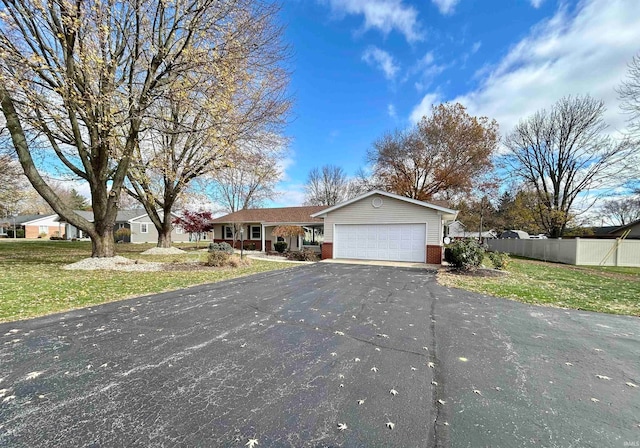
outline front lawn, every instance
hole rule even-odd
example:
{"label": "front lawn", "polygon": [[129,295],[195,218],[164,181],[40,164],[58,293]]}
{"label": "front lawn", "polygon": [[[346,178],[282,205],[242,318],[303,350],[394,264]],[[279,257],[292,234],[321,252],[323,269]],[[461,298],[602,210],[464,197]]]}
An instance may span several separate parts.
{"label": "front lawn", "polygon": [[438,280],[445,285],[533,304],[628,315],[640,316],[640,268],[626,268],[574,266],[513,258],[507,270],[509,275],[498,277],[485,277],[467,276],[444,272],[438,273]]}
{"label": "front lawn", "polygon": [[[92,246],[87,242],[47,241],[23,241],[0,240],[0,322],[17,320],[148,294],[178,289],[199,284],[216,282],[228,279],[278,269],[289,268],[293,265],[262,260],[253,260],[251,266],[233,269],[227,268],[200,270],[176,270],[148,272],[96,271],[78,271],[62,270],[61,266],[89,257]],[[139,254],[155,245],[149,244],[124,244],[117,247],[118,255],[134,259],[182,264],[189,261],[205,260],[207,253],[193,251],[183,255],[147,256]]]}

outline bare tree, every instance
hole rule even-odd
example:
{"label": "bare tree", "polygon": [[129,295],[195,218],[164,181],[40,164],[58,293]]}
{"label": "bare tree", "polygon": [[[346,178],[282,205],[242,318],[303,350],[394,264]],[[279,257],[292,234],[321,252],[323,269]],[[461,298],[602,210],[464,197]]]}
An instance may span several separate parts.
{"label": "bare tree", "polygon": [[319,205],[332,206],[356,196],[359,192],[358,184],[354,181],[349,179],[342,168],[334,165],[324,165],[320,169],[316,167],[309,172],[305,189],[305,204],[310,205]]}
{"label": "bare tree", "polygon": [[621,101],[621,109],[629,115],[629,119],[632,131],[635,132],[637,137],[640,137],[640,53],[634,56],[629,64],[627,79],[622,82],[621,86],[617,89],[619,97]]}
{"label": "bare tree", "polygon": [[[73,2],[69,0],[0,0],[0,102],[13,143],[26,176],[41,196],[68,222],[86,232],[92,239],[92,257],[106,257],[115,255],[113,231],[119,198],[134,152],[137,148],[145,114],[154,101],[177,87],[185,91],[191,90],[188,74],[215,70],[219,66],[209,63],[218,57],[217,41],[209,36],[217,36],[234,11],[244,15],[248,0],[190,0],[169,3],[159,0]],[[89,183],[94,220],[90,222],[77,214],[57,196],[34,161],[34,154],[42,147],[56,155],[70,175]]]}
{"label": "bare tree", "polygon": [[434,106],[431,115],[422,119],[414,129],[386,134],[374,143],[367,155],[367,161],[373,168],[373,184],[381,185],[385,190],[421,201],[473,190],[476,180],[493,169],[492,156],[498,144],[498,127],[496,122],[485,117],[472,117],[460,103]]}
{"label": "bare tree", "polygon": [[619,175],[625,167],[625,163],[632,154],[633,147],[628,140],[614,141],[603,133],[607,126],[602,119],[605,108],[603,102],[587,96],[561,98],[549,111],[542,110],[521,121],[505,139],[505,146],[509,149],[505,161],[512,175],[520,179],[535,191],[541,205],[538,209],[538,219],[551,237],[560,237],[572,215],[574,204],[579,195],[595,187],[603,187],[619,180]]}
{"label": "bare tree", "polygon": [[[207,36],[208,41],[216,47],[216,57],[209,61],[207,72],[190,74],[185,90],[181,88],[165,96],[149,111],[151,115],[146,122],[148,127],[134,153],[134,159],[128,176],[131,186],[127,192],[143,204],[158,233],[158,247],[170,247],[172,225],[171,212],[183,193],[189,188],[193,180],[232,165],[237,160],[253,164],[270,156],[270,148],[285,141],[277,135],[285,121],[292,102],[285,96],[289,75],[283,65],[289,51],[281,42],[282,28],[276,24],[277,5],[270,3],[257,3],[250,0],[239,0],[215,33]],[[274,174],[263,170],[265,163],[258,162],[254,171],[261,185],[264,175]],[[256,197],[258,185],[248,185],[249,198]],[[251,153],[237,155],[238,148]]]}
{"label": "bare tree", "polygon": [[616,200],[608,200],[603,203],[600,208],[600,214],[604,220],[614,225],[624,226],[630,223],[640,219],[640,198],[636,197],[630,197]]}

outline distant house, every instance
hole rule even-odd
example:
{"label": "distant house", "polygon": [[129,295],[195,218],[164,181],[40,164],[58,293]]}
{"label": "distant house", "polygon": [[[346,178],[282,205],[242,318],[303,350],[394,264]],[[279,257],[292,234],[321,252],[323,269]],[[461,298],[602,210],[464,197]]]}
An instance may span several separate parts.
{"label": "distant house", "polygon": [[18,235],[23,231],[24,238],[33,239],[41,238],[60,237],[64,234],[64,226],[56,220],[57,214],[37,214],[35,215],[23,215],[10,218],[5,218],[0,235],[13,235],[13,230],[14,226]]}
{"label": "distant house", "polygon": [[[58,237],[70,240],[88,238],[84,232],[67,222],[57,214],[49,214],[47,215],[25,215],[15,217],[15,227],[24,231],[24,238],[30,239]],[[125,242],[139,243],[148,242],[157,243],[158,232],[144,209],[134,209],[132,210],[122,210],[118,212],[114,229],[116,231],[121,228],[131,229],[131,236],[121,239]],[[172,242],[184,242],[190,240],[190,235],[184,231],[178,225],[172,229]],[[14,218],[6,218],[0,226],[0,236],[11,235],[14,224]],[[93,221],[93,213],[89,211],[74,211],[79,215],[89,221]]]}
{"label": "distant house", "polygon": [[[120,210],[117,215],[114,229],[114,233],[119,229],[125,228],[131,230],[131,235],[120,239],[122,242],[141,243],[156,243],[158,238],[158,233],[153,223],[144,209],[133,209],[131,210]],[[185,242],[190,241],[190,235],[186,233],[179,226],[175,226],[172,231],[171,237],[173,242]],[[68,223],[65,223],[65,233],[67,239],[82,238],[86,237],[81,230]],[[93,221],[93,213],[85,211],[75,211],[80,215],[89,221]]]}
{"label": "distant house", "polygon": [[505,230],[500,234],[499,238],[502,239],[530,239],[530,237],[528,233],[524,231],[520,230]]}
{"label": "distant house", "polygon": [[633,239],[640,239],[640,219],[623,226],[617,226],[595,227],[593,229],[594,235],[599,238],[617,238],[622,237],[626,232],[627,234],[626,238]]}
{"label": "distant house", "polygon": [[[458,239],[473,238],[477,239],[479,236],[479,231],[468,231],[465,225],[461,222],[456,220],[448,225],[448,236],[453,239]],[[492,238],[497,238],[497,232],[491,228],[490,230],[484,231],[480,234],[481,239]]]}

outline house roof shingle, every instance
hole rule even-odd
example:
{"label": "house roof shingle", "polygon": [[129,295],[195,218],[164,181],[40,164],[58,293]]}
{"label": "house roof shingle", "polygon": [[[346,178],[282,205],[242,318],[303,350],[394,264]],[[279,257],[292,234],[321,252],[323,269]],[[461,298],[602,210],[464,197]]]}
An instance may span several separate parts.
{"label": "house roof shingle", "polygon": [[302,206],[300,207],[266,208],[241,210],[212,220],[213,224],[241,223],[313,223],[315,222],[322,223],[324,219],[311,217],[312,214],[319,212],[327,208],[327,206]]}

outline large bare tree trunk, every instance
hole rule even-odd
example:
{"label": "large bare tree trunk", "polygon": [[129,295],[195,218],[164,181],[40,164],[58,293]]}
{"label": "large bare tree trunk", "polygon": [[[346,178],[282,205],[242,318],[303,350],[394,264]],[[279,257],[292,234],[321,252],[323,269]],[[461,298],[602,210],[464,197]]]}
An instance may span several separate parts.
{"label": "large bare tree trunk", "polygon": [[172,230],[172,226],[170,224],[169,226],[163,225],[158,235],[157,247],[164,248],[168,248],[172,247],[172,239],[171,234]]}
{"label": "large bare tree trunk", "polygon": [[115,256],[115,241],[114,236],[113,227],[104,227],[101,232],[99,232],[97,236],[91,238],[92,246],[92,257],[111,257]]}

